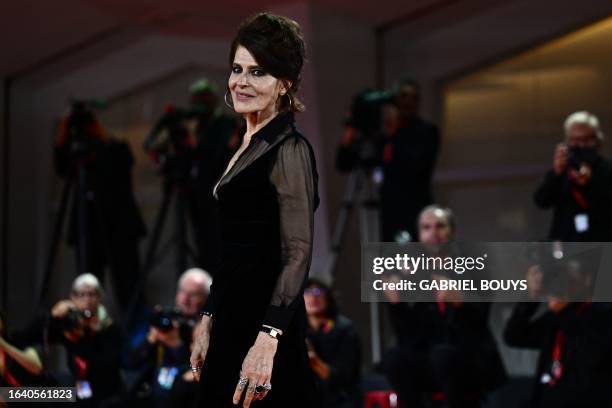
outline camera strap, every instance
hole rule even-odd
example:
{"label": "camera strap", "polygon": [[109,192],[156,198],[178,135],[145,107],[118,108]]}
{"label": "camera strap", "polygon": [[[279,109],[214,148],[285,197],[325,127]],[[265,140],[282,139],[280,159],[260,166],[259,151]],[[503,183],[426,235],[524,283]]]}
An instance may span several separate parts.
{"label": "camera strap", "polygon": [[582,210],[586,210],[590,207],[583,193],[577,188],[575,183],[576,181],[576,177],[573,173],[568,170],[568,176],[572,183],[570,187],[570,191],[576,203],[580,206]]}

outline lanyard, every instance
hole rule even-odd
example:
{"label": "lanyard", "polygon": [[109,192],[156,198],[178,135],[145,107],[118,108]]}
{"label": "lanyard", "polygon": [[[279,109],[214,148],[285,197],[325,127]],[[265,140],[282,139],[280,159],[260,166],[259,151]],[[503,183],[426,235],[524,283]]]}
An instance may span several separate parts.
{"label": "lanyard", "polygon": [[77,377],[78,379],[82,379],[86,378],[87,372],[87,361],[82,358],[79,356],[75,356],[74,360],[77,370]]}
{"label": "lanyard", "polygon": [[[556,385],[559,380],[563,376],[564,368],[562,361],[562,356],[563,348],[566,342],[566,337],[562,330],[557,330],[555,337],[555,341],[553,347],[551,358],[551,368],[550,373],[551,377],[549,382],[548,380],[548,385],[552,386]],[[591,302],[584,302],[578,306],[576,311],[576,315],[579,316],[591,305]]]}
{"label": "lanyard", "polygon": [[[582,210],[586,210],[590,207],[586,199],[581,191],[580,191],[576,188],[574,183],[573,182],[571,188],[570,186],[570,191],[574,199],[577,203],[582,209]],[[574,173],[568,171],[568,175],[571,181],[576,181],[576,177],[572,174]]]}

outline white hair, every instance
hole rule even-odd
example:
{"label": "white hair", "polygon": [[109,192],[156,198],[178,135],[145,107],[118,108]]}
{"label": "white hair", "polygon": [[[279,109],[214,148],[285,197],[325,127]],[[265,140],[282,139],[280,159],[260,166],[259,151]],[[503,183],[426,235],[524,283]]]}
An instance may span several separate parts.
{"label": "white hair", "polygon": [[87,286],[93,287],[102,296],[102,290],[101,285],[97,277],[90,273],[86,273],[78,276],[74,281],[72,287],[72,291],[79,291],[82,287]]}
{"label": "white hair", "polygon": [[440,218],[444,218],[449,224],[449,225],[454,232],[456,227],[454,212],[448,207],[443,207],[437,204],[432,204],[427,206],[421,211],[419,215],[419,220],[425,213],[432,213],[435,217]]}
{"label": "white hair", "polygon": [[564,127],[566,135],[568,134],[571,127],[576,124],[580,124],[585,125],[591,128],[596,135],[600,143],[603,142],[604,134],[600,127],[599,119],[593,114],[587,111],[578,111],[569,115],[566,119],[564,123]]}
{"label": "white hair", "polygon": [[203,283],[205,292],[210,293],[210,287],[212,283],[212,277],[204,270],[200,268],[190,268],[183,273],[180,277],[178,283],[179,289],[184,281],[188,278],[193,278],[199,283]]}
{"label": "white hair", "polygon": [[[73,292],[77,292],[86,286],[94,288],[100,297],[104,297],[104,292],[102,287],[97,277],[90,273],[80,274],[73,282],[72,289]],[[112,323],[112,320],[106,309],[103,304],[99,303],[97,309],[97,316],[99,320],[100,327],[106,327]]]}

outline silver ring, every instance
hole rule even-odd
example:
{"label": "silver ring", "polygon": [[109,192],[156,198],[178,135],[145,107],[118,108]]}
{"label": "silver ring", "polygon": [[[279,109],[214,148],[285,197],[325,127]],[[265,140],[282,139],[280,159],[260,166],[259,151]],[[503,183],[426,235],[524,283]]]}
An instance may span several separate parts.
{"label": "silver ring", "polygon": [[191,367],[191,371],[194,373],[196,373],[200,370],[196,367]]}

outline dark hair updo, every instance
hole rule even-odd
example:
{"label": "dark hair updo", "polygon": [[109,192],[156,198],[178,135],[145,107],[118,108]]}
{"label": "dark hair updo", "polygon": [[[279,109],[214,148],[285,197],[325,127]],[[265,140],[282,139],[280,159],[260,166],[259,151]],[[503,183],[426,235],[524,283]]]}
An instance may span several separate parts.
{"label": "dark hair updo", "polygon": [[[237,34],[232,43],[229,56],[229,63],[231,68],[238,46],[243,46],[250,52],[261,67],[275,77],[286,83],[287,94],[279,98],[278,107],[279,112],[301,112],[306,108],[296,96],[301,78],[301,71],[305,57],[305,46],[300,27],[298,23],[285,17],[264,12],[253,15],[242,23]],[[291,87],[285,82],[291,82]]]}

